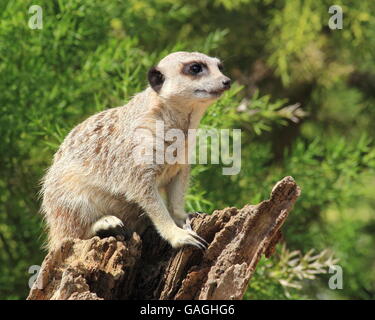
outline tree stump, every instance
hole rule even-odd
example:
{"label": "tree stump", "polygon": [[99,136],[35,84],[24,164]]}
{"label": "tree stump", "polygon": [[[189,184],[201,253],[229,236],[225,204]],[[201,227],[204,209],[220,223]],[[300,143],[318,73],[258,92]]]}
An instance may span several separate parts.
{"label": "tree stump", "polygon": [[249,281],[262,254],[268,257],[274,252],[275,246],[281,237],[281,228],[300,193],[299,188],[292,177],[285,177],[274,186],[270,198],[257,205],[247,205],[240,210],[234,207],[216,211],[210,215],[197,214],[192,220],[192,227],[196,232],[210,243],[208,249],[204,251],[190,247],[174,250],[157,234],[151,225],[141,236],[135,233],[126,241],[120,238],[111,237],[102,239],[96,237],[86,240],[66,240],[59,249],[48,254],[44,260],[36,280],[28,296],[29,300],[64,299],[77,300],[128,299],[241,299],[248,285]]}

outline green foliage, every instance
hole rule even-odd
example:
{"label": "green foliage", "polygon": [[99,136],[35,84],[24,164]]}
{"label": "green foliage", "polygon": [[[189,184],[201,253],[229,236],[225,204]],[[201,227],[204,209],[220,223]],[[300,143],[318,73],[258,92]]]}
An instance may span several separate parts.
{"label": "green foliage", "polygon": [[[339,259],[335,259],[332,254],[328,250],[324,250],[314,255],[314,249],[309,250],[304,256],[298,249],[291,252],[283,245],[272,259],[266,261],[263,259],[260,263],[260,271],[255,275],[250,284],[250,289],[245,298],[256,299],[272,298],[275,299],[290,299],[307,298],[306,294],[302,293],[298,295],[295,291],[291,291],[291,289],[303,289],[303,280],[315,280],[319,275],[328,273],[329,267],[338,263]],[[274,292],[269,297],[270,289]],[[263,279],[267,279],[266,283]]]}
{"label": "green foliage", "polygon": [[[34,2],[5,0],[0,3],[0,298],[15,299],[24,298],[28,293],[29,266],[41,263],[45,253],[40,248],[44,238],[38,198],[39,182],[51,160],[53,153],[72,127],[95,112],[123,104],[147,85],[146,78],[147,69],[169,52],[179,50],[195,50],[218,56],[225,62],[226,71],[236,82],[232,89],[208,110],[201,126],[205,128],[238,128],[242,130],[242,160],[240,174],[231,176],[222,176],[222,165],[195,165],[186,206],[188,210],[210,212],[218,208],[255,203],[267,198],[273,184],[286,175],[292,175],[302,188],[302,194],[283,229],[285,245],[269,260],[261,259],[246,297],[251,299],[346,298],[375,299],[374,237],[375,225],[375,153],[373,139],[375,132],[375,80],[374,56],[375,48],[375,1],[337,1],[344,11],[344,29],[332,31],[328,27],[330,1],[218,0],[213,1],[161,0],[154,1],[144,0],[112,1],[44,0],[37,2],[43,9],[43,30],[33,30],[28,27],[28,9]],[[311,259],[309,251],[323,252],[330,250],[344,272],[344,290],[328,290],[327,260]],[[319,270],[315,279],[306,280],[309,270]],[[302,274],[292,270],[297,266],[304,265]],[[319,264],[319,268],[309,269],[315,262]]]}

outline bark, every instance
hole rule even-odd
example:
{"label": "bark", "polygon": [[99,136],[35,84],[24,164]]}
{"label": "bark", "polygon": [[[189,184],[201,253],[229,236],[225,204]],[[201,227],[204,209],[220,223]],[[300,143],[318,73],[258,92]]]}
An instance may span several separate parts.
{"label": "bark", "polygon": [[101,239],[97,237],[87,240],[66,240],[59,249],[47,255],[36,280],[27,299],[85,299],[89,300],[110,299],[241,299],[258,262],[263,253],[267,258],[274,252],[275,246],[281,237],[281,228],[300,193],[299,189],[292,177],[285,177],[274,186],[270,198],[257,205],[246,205],[243,209],[231,208],[217,210],[211,215],[197,214],[192,220],[192,227],[196,232],[210,243],[208,249],[204,251],[190,247],[174,250],[149,226],[141,236],[135,233],[126,241],[112,237]]}

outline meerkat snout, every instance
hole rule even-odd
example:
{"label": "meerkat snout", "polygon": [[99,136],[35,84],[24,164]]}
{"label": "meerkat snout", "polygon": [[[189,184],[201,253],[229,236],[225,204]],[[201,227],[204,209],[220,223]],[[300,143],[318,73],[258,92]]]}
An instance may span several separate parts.
{"label": "meerkat snout", "polygon": [[[90,117],[73,129],[66,138],[54,156],[53,163],[43,180],[43,199],[42,208],[49,230],[49,250],[56,249],[65,238],[77,238],[86,239],[95,235],[104,236],[115,234],[126,236],[124,230],[141,232],[146,222],[142,218],[146,214],[160,235],[175,248],[187,245],[203,248],[208,244],[190,228],[185,223],[188,216],[184,207],[184,195],[188,184],[190,167],[188,162],[159,162],[154,160],[140,164],[134,154],[145,140],[153,151],[156,144],[167,145],[171,143],[163,134],[159,135],[158,124],[163,123],[163,130],[177,129],[184,133],[191,129],[196,129],[207,107],[219,98],[221,94],[231,86],[231,80],[223,74],[223,65],[219,59],[196,52],[176,52],[167,56],[148,72],[149,87],[136,95],[124,106],[105,110]],[[140,130],[150,133],[147,139],[139,139]],[[188,144],[183,143],[184,153],[188,158]],[[166,193],[166,202],[161,195],[162,191]]]}
{"label": "meerkat snout", "polygon": [[231,85],[231,79],[226,77],[227,78],[223,80],[222,83],[224,87],[225,90],[230,89]]}

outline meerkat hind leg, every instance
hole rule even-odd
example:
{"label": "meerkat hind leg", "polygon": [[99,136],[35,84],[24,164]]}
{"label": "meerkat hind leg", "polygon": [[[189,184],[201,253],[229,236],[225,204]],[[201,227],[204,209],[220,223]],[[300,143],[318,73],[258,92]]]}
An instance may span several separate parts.
{"label": "meerkat hind leg", "polygon": [[117,236],[123,236],[125,240],[126,240],[130,238],[130,234],[126,229],[123,223],[120,219],[115,216],[109,215],[105,216],[104,216],[94,223],[91,228],[91,235],[94,236],[98,236],[101,238],[109,237],[112,236],[116,237]]}

